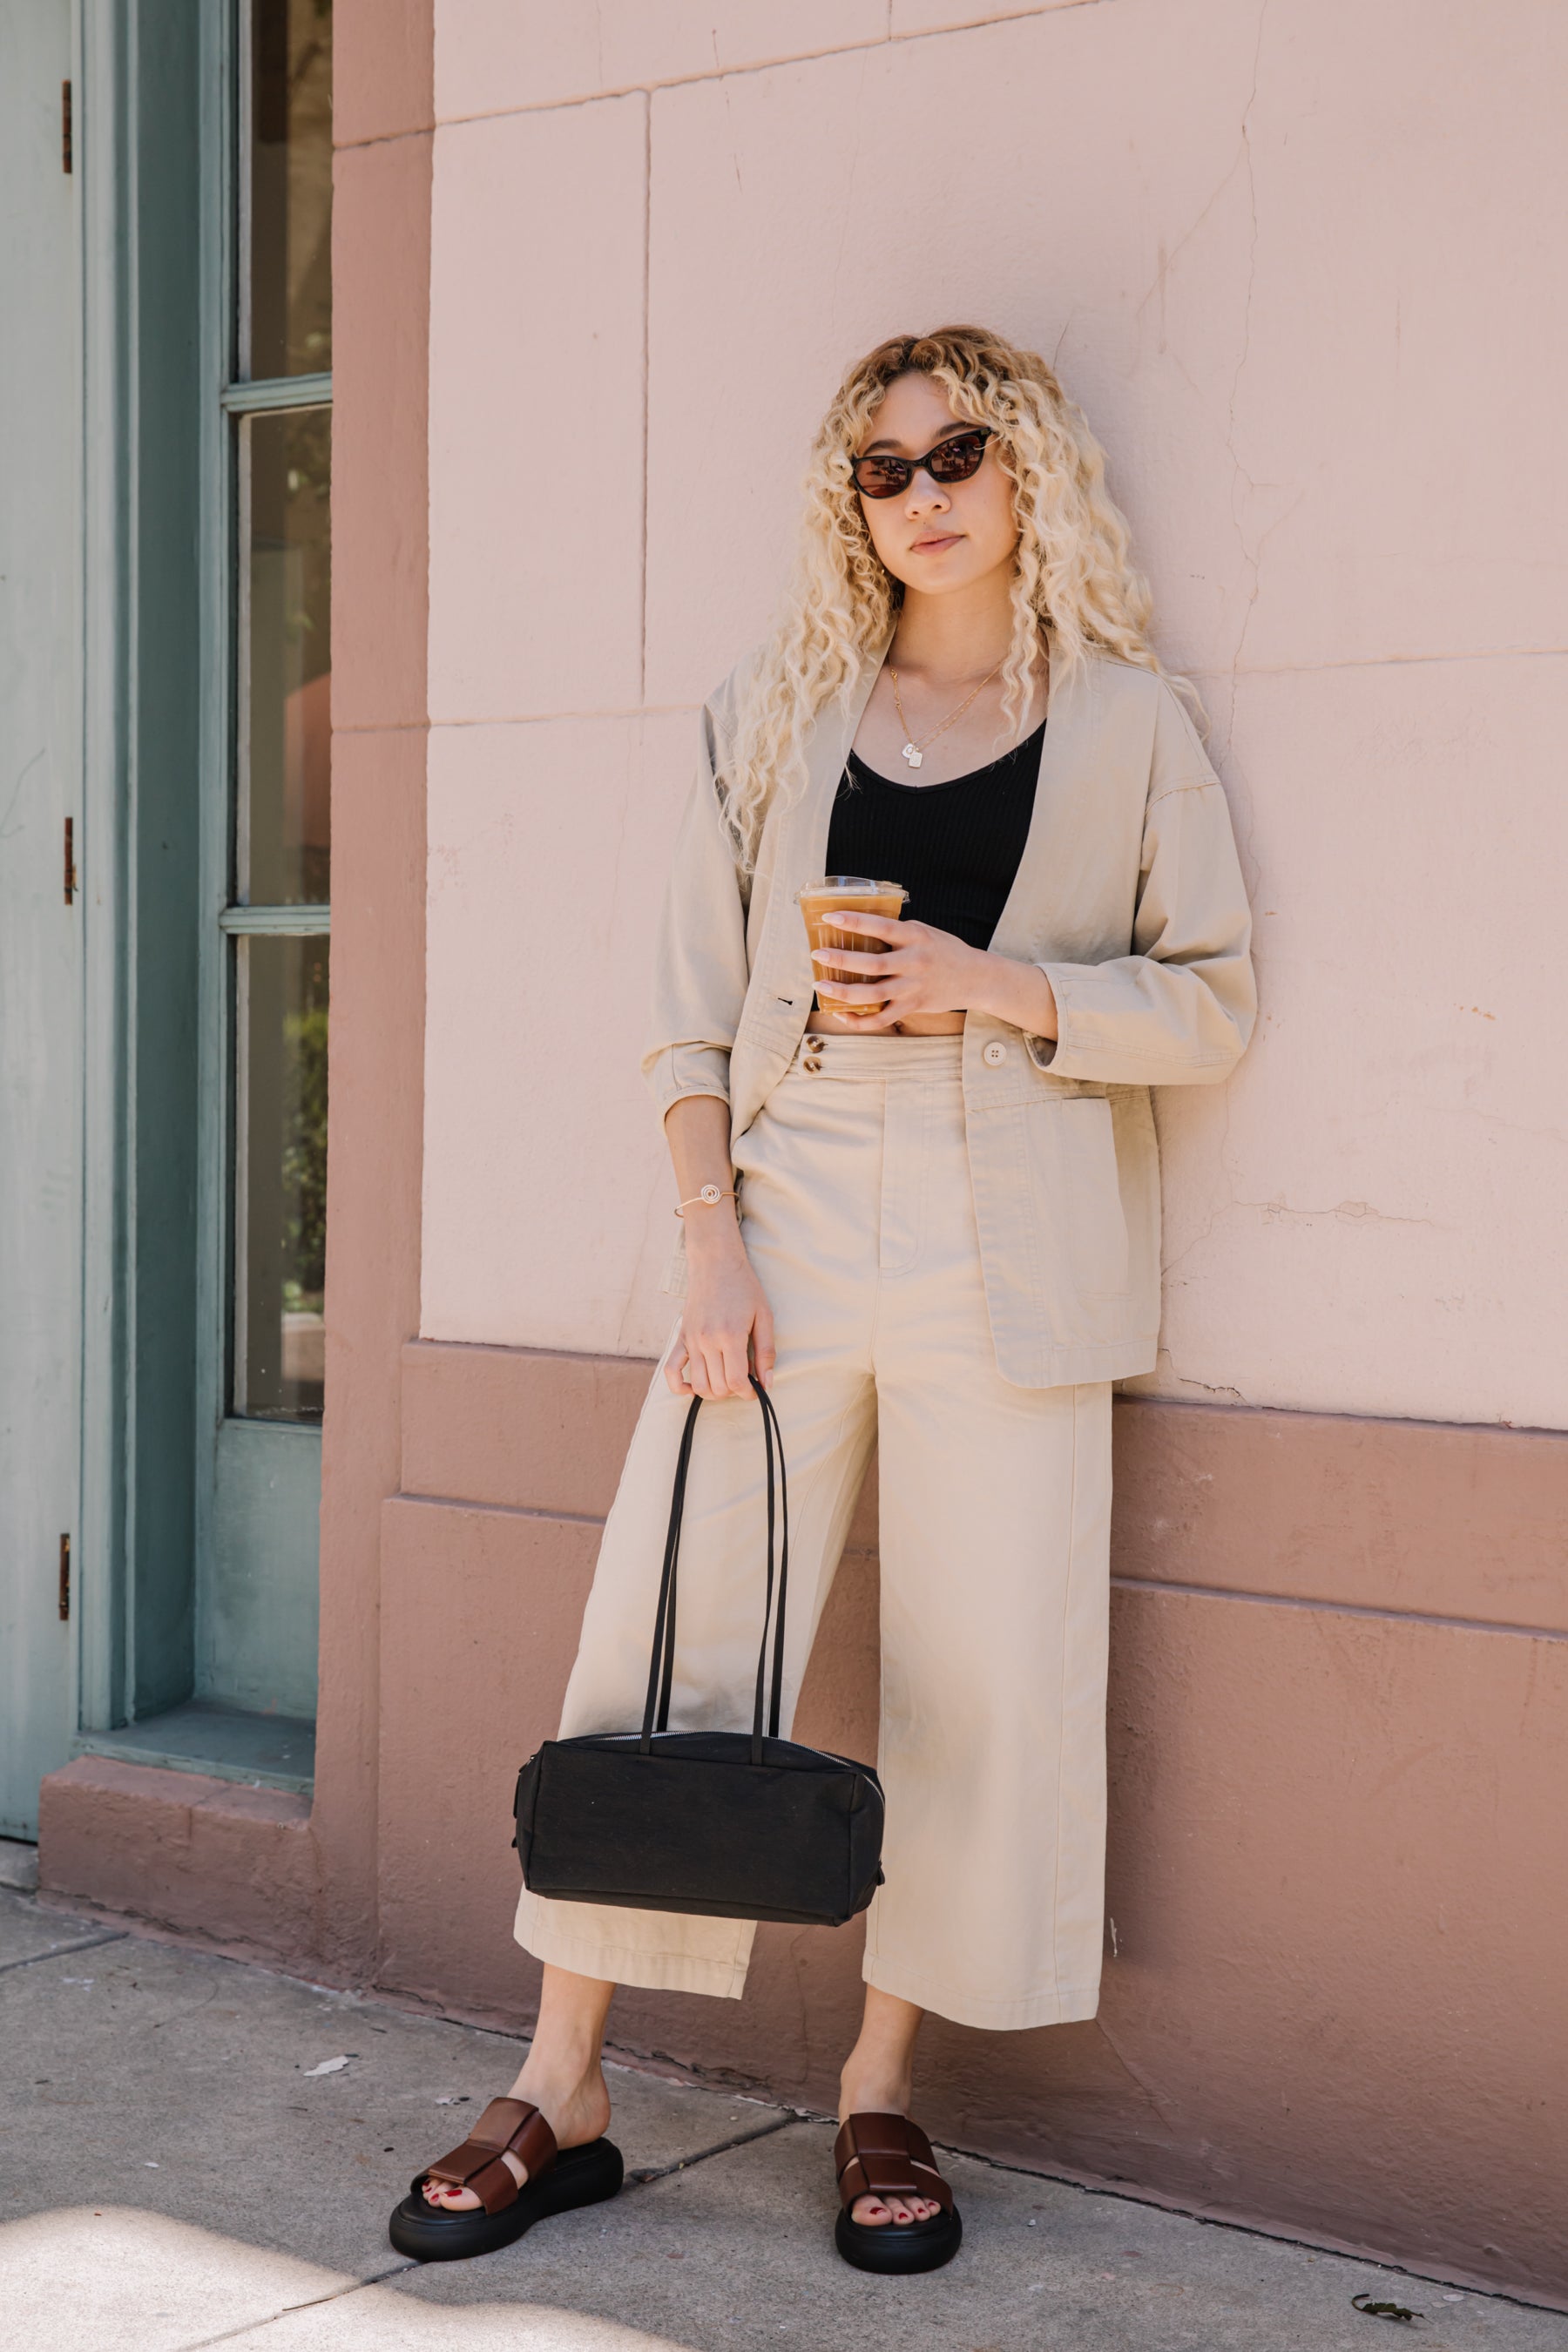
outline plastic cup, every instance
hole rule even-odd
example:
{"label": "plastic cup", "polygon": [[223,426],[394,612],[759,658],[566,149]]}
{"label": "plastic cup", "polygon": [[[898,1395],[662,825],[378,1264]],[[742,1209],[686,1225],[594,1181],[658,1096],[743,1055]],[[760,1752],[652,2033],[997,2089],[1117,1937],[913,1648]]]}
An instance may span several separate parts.
{"label": "plastic cup", "polygon": [[[910,894],[898,883],[849,876],[829,876],[803,888],[798,895],[811,950],[844,949],[870,953],[890,953],[890,944],[848,929],[832,920],[835,912],[868,913],[900,920]],[[817,981],[847,985],[868,985],[868,974],[813,966]],[[851,1018],[885,1010],[887,1003],[842,1007],[826,999],[822,1009]]]}

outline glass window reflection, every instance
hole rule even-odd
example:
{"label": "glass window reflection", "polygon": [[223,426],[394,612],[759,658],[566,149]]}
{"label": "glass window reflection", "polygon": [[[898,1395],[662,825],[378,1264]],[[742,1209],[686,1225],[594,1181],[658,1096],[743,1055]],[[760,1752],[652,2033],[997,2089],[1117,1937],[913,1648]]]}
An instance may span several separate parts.
{"label": "glass window reflection", "polygon": [[242,352],[242,372],[256,380],[323,372],[331,369],[331,0],[250,0],[249,299],[247,349]]}
{"label": "glass window reflection", "polygon": [[244,419],[241,435],[243,554],[247,609],[241,641],[243,759],[238,824],[238,893],[241,904],[326,904],[330,898],[330,495],[331,411],[323,407],[262,414]]}
{"label": "glass window reflection", "polygon": [[234,1413],[246,1417],[309,1423],[321,1420],[324,1374],[323,1305],[327,1151],[328,939],[263,935],[235,940],[237,1056]]}

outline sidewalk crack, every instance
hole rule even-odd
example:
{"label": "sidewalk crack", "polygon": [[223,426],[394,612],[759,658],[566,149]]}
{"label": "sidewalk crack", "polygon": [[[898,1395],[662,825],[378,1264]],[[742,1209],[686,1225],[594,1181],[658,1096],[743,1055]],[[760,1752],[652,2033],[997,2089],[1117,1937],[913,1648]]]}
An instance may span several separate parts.
{"label": "sidewalk crack", "polygon": [[0,1964],[1,1974],[95,1948],[127,1937],[129,1931],[111,1931],[54,1948],[31,1957]]}
{"label": "sidewalk crack", "polygon": [[626,2189],[647,2185],[775,2134],[805,2119],[792,2111],[753,2130],[740,2133],[685,2158],[659,2167],[638,2168],[626,2176]]}
{"label": "sidewalk crack", "polygon": [[176,2348],[178,2352],[207,2352],[209,2347],[230,2342],[306,2310],[341,2300],[364,2289],[384,2283],[420,2266],[413,2261],[404,2261],[363,2279],[351,2280],[330,2292],[289,2305],[250,2319],[214,2336],[193,2340]]}

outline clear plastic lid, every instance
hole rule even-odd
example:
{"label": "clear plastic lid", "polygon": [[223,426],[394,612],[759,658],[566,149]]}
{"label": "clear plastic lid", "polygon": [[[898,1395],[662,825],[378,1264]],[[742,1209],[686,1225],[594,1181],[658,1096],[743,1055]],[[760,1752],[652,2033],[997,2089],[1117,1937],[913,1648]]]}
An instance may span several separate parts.
{"label": "clear plastic lid", "polygon": [[895,898],[901,903],[907,903],[910,894],[904,887],[894,882],[851,876],[834,875],[826,877],[802,888],[797,894],[799,901],[826,897],[842,896]]}

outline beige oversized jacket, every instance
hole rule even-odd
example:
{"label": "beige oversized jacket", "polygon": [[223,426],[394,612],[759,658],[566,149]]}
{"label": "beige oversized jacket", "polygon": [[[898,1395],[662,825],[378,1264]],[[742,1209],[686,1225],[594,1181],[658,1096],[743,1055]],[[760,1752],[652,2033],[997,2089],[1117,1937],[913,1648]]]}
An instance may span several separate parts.
{"label": "beige oversized jacket", "polygon": [[[1033,816],[1021,864],[992,943],[995,952],[1042,966],[1059,1006],[1059,1040],[1031,1038],[984,1014],[968,1015],[963,1060],[969,1156],[984,1279],[998,1367],[1009,1382],[1026,1387],[1116,1379],[1154,1367],[1160,1308],[1160,1174],[1149,1087],[1222,1081],[1244,1051],[1256,1016],[1249,911],[1224,793],[1181,702],[1162,678],[1097,656],[1053,686]],[[704,707],[700,767],[678,841],[657,961],[653,1038],[643,1065],[661,1116],[677,1098],[706,1093],[730,1100],[733,1132],[743,1134],[790,1064],[805,1031],[815,986],[796,892],[823,873],[832,803],[876,670],[848,705],[825,710],[814,731],[805,786],[770,808],[750,893],[743,891],[721,821],[715,788],[733,725],[738,670]],[[684,1287],[679,1248],[667,1287]]]}

